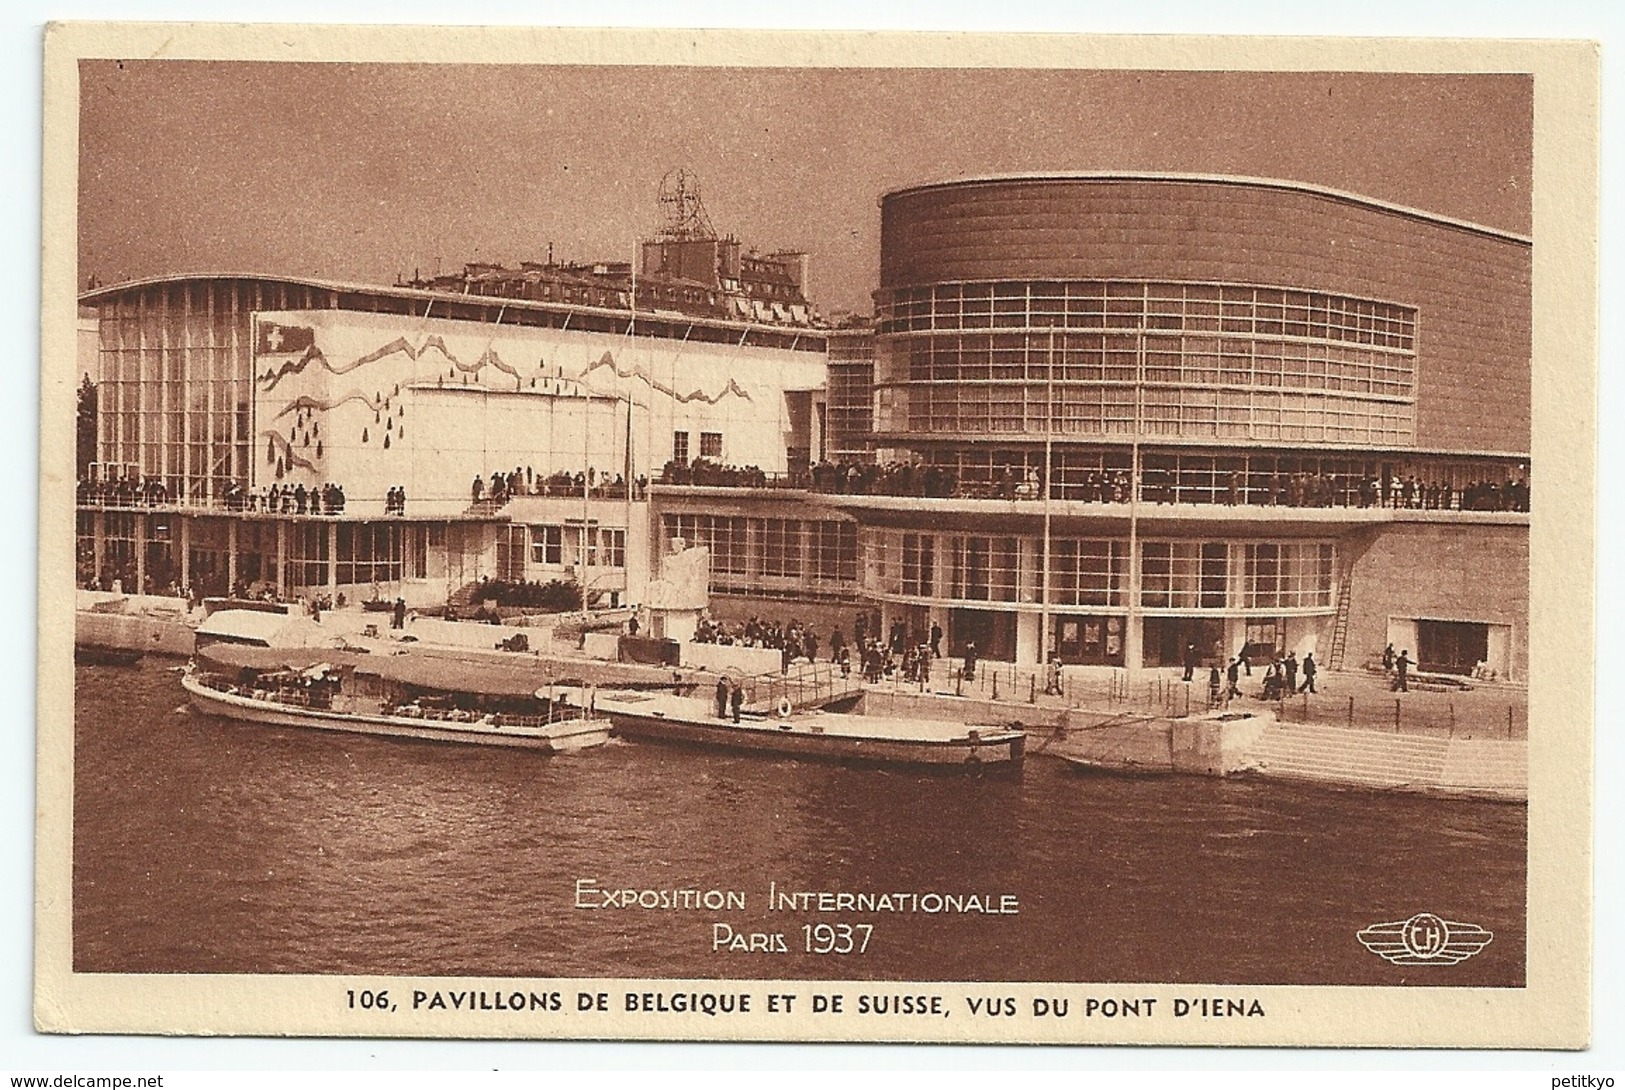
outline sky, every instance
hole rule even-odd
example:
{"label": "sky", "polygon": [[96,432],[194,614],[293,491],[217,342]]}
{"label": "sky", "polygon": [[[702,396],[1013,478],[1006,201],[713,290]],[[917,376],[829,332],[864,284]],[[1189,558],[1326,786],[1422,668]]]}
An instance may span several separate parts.
{"label": "sky", "polygon": [[761,250],[796,249],[811,253],[811,298],[825,311],[868,311],[878,275],[879,198],[888,188],[1000,172],[1112,170],[1240,174],[1311,182],[1521,233],[1530,231],[1531,84],[1522,76],[967,69],[811,69],[318,64],[248,62],[94,61],[81,66],[80,283],[199,272],[252,272],[383,283],[480,261],[559,260],[631,260],[636,242],[660,227],[660,178],[678,166],[695,173],[713,226]]}

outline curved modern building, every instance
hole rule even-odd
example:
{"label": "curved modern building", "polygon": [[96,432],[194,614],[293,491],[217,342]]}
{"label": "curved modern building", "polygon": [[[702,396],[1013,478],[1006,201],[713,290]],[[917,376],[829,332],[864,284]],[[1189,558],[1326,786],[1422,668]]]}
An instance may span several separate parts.
{"label": "curved modern building", "polygon": [[[1177,175],[1065,174],[974,179],[902,188],[882,197],[880,270],[873,327],[815,328],[793,306],[718,317],[722,296],[686,297],[745,276],[708,248],[690,278],[653,289],[551,266],[473,267],[460,280],[381,287],[282,277],[176,276],[91,290],[81,297],[99,402],[95,462],[80,490],[79,561],[86,582],[379,596],[429,605],[480,579],[576,579],[634,602],[676,540],[709,547],[714,610],[727,619],[759,611],[829,628],[878,612],[872,632],[943,630],[944,651],[1035,664],[1054,652],[1065,662],[1135,667],[1292,649],[1333,667],[1371,661],[1390,643],[1429,669],[1524,675],[1527,661],[1532,244],[1523,236],[1296,182]],[[778,255],[776,290],[800,299],[801,255]],[[474,479],[523,479],[500,505],[480,498]],[[341,503],[306,501],[341,485]]]}
{"label": "curved modern building", "polygon": [[1221,661],[1241,648],[1315,650],[1320,661],[1375,657],[1389,641],[1434,666],[1462,669],[1480,662],[1519,677],[1526,658],[1531,245],[1522,236],[1304,184],[1239,178],[1116,174],[993,177],[910,187],[883,196],[880,288],[876,295],[873,441],[882,458],[931,468],[954,485],[950,499],[842,498],[861,523],[866,595],[919,630],[940,623],[956,647],[974,639],[981,653],[1033,663],[1050,647],[1068,661],[1138,665],[1178,661],[1192,644],[1204,660]]}

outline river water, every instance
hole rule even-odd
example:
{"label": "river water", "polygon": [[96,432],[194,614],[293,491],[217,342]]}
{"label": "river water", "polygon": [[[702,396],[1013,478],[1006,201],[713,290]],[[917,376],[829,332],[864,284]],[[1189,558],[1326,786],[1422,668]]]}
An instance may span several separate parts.
{"label": "river water", "polygon": [[[1523,985],[1525,942],[1526,812],[1524,807],[1244,779],[1124,778],[1079,774],[1055,760],[1033,755],[1019,774],[979,778],[846,767],[623,742],[563,757],[234,724],[187,709],[173,661],[149,658],[137,668],[77,668],[73,955],[78,971],[1037,981]],[[1360,928],[1425,912],[1486,927],[1496,936],[1480,955],[1449,968],[1397,969],[1367,951],[1354,937]],[[866,911],[768,910],[769,884],[783,891],[921,894]],[[721,908],[603,908],[600,890],[675,891],[672,900],[732,900]],[[807,944],[842,947],[846,936],[802,929],[847,923],[863,953],[808,953]],[[1016,912],[926,912],[943,893]],[[784,952],[733,950],[731,934],[782,935]]]}

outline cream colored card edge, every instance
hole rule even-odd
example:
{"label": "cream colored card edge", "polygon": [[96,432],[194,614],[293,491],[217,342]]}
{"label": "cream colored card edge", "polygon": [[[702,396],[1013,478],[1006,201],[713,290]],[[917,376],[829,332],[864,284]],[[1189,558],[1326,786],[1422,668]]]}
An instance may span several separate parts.
{"label": "cream colored card edge", "polygon": [[[41,459],[34,1021],[43,1032],[504,1038],[527,1037],[693,1040],[1041,1042],[1072,1043],[1584,1048],[1590,1037],[1592,737],[1593,730],[1599,53],[1592,43],[1520,41],[864,34],[750,32],[58,23],[46,32],[42,282]],[[569,1020],[528,1024],[522,1033],[500,1015],[447,1022],[403,1018],[388,1025],[339,1008],[336,997],[355,977],[79,974],[71,971],[72,769],[72,581],[74,331],[76,313],[77,61],[89,57],[176,58],[514,63],[1051,67],[1532,73],[1535,79],[1533,460],[1542,467],[1531,524],[1530,765],[1527,985],[1519,989],[1252,987],[1201,991],[1259,997],[1271,1011],[1268,1019],[1143,1025],[1130,1035],[1117,1027],[1028,1027],[965,1033],[962,1024],[903,1035],[847,1021],[834,1030],[805,1016],[741,1019],[725,1026],[703,1017],[659,1021],[622,1016],[583,1034]],[[570,993],[644,984],[677,991],[682,981],[502,981],[503,988],[556,987]],[[1122,994],[1122,985],[1000,985],[1017,998]],[[813,992],[835,984],[750,981],[736,990]],[[1136,991],[1169,999],[1193,989],[1150,984]],[[973,985],[931,985],[952,1000]]]}

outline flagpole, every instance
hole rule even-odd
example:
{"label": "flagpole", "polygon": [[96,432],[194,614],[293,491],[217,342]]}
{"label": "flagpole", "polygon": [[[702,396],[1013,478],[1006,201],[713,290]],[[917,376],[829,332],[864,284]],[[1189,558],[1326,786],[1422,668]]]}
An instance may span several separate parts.
{"label": "flagpole", "polygon": [[[1141,458],[1140,435],[1143,418],[1143,393],[1145,346],[1144,313],[1142,309],[1141,327],[1137,334],[1135,365],[1133,426],[1131,434],[1131,459],[1129,541],[1129,598],[1124,650],[1125,664],[1135,664],[1128,671],[1130,691],[1137,676],[1143,654],[1144,638],[1142,629],[1141,602],[1142,570],[1138,534]],[[1131,650],[1128,644],[1131,639],[1137,639],[1140,646]]]}
{"label": "flagpole", "polygon": [[1045,446],[1042,473],[1044,492],[1042,553],[1041,558],[1041,612],[1038,665],[1042,669],[1047,669],[1050,658],[1051,627],[1052,499],[1054,416],[1054,376],[1055,360],[1054,335],[1051,333],[1051,347],[1047,377]]}

